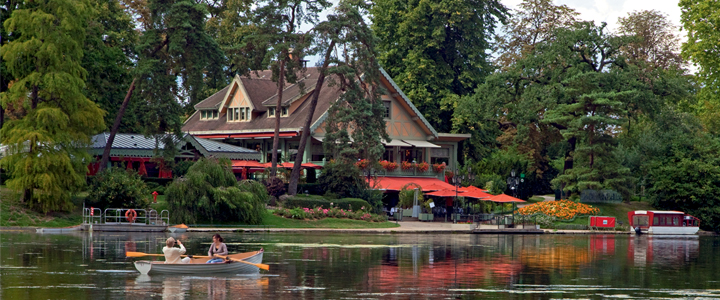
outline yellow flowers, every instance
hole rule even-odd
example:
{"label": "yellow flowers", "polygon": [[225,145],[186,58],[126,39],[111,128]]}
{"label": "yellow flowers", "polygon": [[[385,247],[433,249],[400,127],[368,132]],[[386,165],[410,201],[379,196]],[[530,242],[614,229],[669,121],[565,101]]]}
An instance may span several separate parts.
{"label": "yellow flowers", "polygon": [[559,201],[548,201],[537,203],[520,208],[518,212],[523,215],[530,215],[539,213],[565,220],[569,220],[579,215],[595,215],[599,214],[600,210],[589,205],[574,202],[566,200],[561,200]]}

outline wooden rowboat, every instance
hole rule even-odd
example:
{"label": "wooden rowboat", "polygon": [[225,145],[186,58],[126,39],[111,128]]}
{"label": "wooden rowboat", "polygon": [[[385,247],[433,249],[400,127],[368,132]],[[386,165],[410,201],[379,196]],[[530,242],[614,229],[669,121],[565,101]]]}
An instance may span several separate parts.
{"label": "wooden rowboat", "polygon": [[[203,258],[192,258],[191,262],[187,263],[173,264],[165,264],[164,261],[148,261],[146,260],[133,262],[136,268],[141,274],[205,274],[205,275],[217,273],[250,274],[255,274],[259,273],[259,268],[255,266],[241,262],[229,261],[222,263],[205,263],[210,259],[205,257]],[[229,258],[245,261],[252,263],[258,264],[262,263],[264,249],[257,251],[227,255]]]}

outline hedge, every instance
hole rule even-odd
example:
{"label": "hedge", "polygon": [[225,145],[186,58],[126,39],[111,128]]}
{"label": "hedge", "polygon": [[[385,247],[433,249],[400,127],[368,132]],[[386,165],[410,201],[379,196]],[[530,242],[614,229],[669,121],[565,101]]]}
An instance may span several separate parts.
{"label": "hedge", "polygon": [[323,186],[317,183],[307,183],[305,184],[298,184],[298,193],[305,193],[306,191],[311,195],[322,195],[324,194],[324,190]]}
{"label": "hedge", "polygon": [[354,198],[347,198],[328,200],[318,196],[297,195],[292,197],[288,197],[282,205],[286,208],[314,208],[319,207],[326,208],[330,208],[332,202],[332,206],[348,210],[352,209],[357,210],[363,207],[367,210],[372,209],[368,202],[362,199]]}

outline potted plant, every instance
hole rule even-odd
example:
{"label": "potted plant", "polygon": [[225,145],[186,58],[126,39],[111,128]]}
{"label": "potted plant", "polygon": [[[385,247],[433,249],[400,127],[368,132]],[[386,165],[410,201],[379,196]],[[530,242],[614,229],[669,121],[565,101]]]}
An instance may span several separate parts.
{"label": "potted plant", "polygon": [[446,176],[447,180],[451,180],[454,176],[454,173],[451,171],[445,171],[445,178]]}
{"label": "potted plant", "polygon": [[429,167],[429,164],[427,162],[423,162],[416,165],[416,167],[417,171],[421,172],[425,172],[428,171]]}
{"label": "potted plant", "polygon": [[369,164],[369,161],[366,159],[362,159],[355,163],[356,166],[361,169],[365,169]]}
{"label": "potted plant", "polygon": [[381,161],[380,160],[380,165],[386,170],[390,172],[394,171],[398,166],[398,164],[394,162],[390,162],[385,160]]}
{"label": "potted plant", "polygon": [[433,164],[433,169],[435,172],[439,173],[443,172],[446,167],[446,165],[444,161],[443,163],[439,164]]}

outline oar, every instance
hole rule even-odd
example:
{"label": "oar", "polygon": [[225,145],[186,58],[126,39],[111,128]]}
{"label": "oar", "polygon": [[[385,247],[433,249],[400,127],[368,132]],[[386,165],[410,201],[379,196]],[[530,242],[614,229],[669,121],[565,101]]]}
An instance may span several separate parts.
{"label": "oar", "polygon": [[[216,257],[224,258],[228,259],[232,261],[239,262],[255,266],[261,269],[265,270],[269,270],[269,265],[265,264],[258,264],[245,261],[236,259],[226,256],[218,256]],[[132,252],[128,251],[127,253],[126,251],[126,257],[133,257],[154,256],[165,256],[162,254],[151,254],[140,252]],[[194,255],[190,257],[205,258],[212,258],[209,256],[194,256]],[[184,256],[189,256],[187,255],[181,255]]]}

